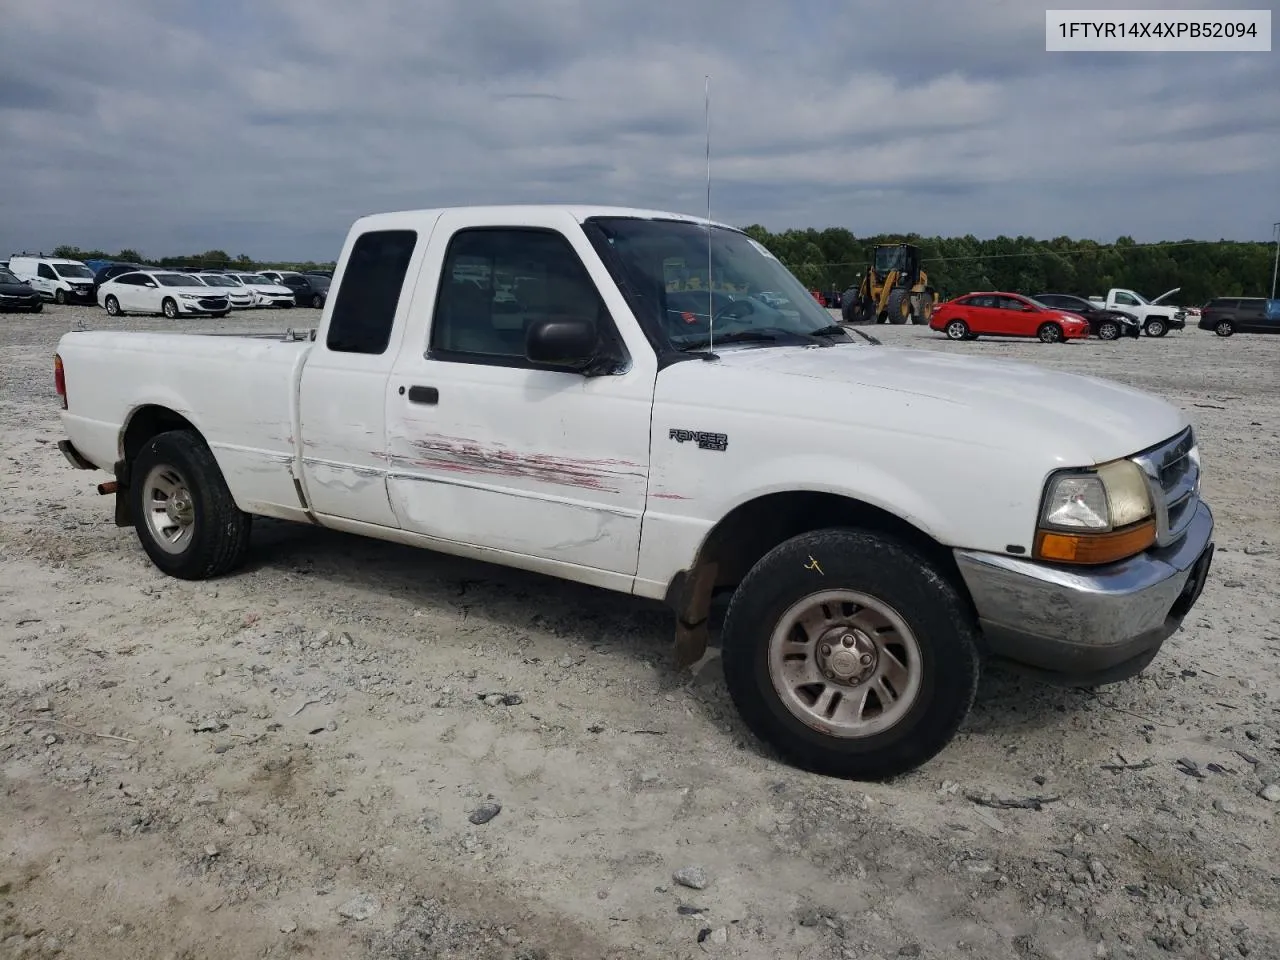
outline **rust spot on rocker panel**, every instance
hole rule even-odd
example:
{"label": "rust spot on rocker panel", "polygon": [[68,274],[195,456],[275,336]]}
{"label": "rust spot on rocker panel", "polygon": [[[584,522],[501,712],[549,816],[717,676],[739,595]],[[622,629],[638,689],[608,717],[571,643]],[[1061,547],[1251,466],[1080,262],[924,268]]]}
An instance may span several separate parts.
{"label": "rust spot on rocker panel", "polygon": [[[622,460],[569,458],[537,453],[518,453],[497,445],[484,445],[462,438],[433,436],[409,441],[420,457],[411,461],[418,466],[465,474],[517,477],[553,484],[598,490],[604,492],[619,492],[620,485],[628,479],[641,480],[645,477],[644,465]],[[408,461],[408,457],[394,457]]]}

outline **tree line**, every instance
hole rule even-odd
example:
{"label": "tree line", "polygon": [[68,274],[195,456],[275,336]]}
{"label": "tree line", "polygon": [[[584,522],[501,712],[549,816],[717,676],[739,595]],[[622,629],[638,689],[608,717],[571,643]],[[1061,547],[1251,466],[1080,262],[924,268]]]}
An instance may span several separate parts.
{"label": "tree line", "polygon": [[[778,257],[809,289],[842,291],[858,283],[876,244],[905,242],[918,246],[931,284],[944,297],[955,297],[976,290],[998,290],[1023,293],[1062,292],[1086,296],[1106,293],[1112,286],[1133,289],[1150,299],[1179,286],[1178,302],[1194,306],[1216,296],[1268,296],[1271,288],[1274,250],[1272,243],[1188,240],[1143,245],[1126,236],[1109,243],[1058,237],[1047,241],[1023,236],[979,239],[971,235],[948,238],[911,234],[856,237],[845,228],[790,230],[774,234],[756,223],[744,230]],[[191,255],[145,259],[137,250],[127,249],[114,253],[59,245],[53,255],[81,260],[98,259],[129,261],[179,269],[220,267],[244,270],[267,269],[333,269],[334,262],[265,262],[215,249]]]}
{"label": "tree line", "polygon": [[951,238],[925,237],[916,234],[857,237],[844,228],[794,230],[774,234],[757,224],[744,230],[778,257],[807,287],[824,291],[848,289],[864,273],[874,246],[884,243],[909,243],[918,246],[930,284],[946,298],[982,289],[1031,294],[1053,292],[1103,296],[1112,287],[1128,288],[1152,299],[1177,286],[1182,289],[1175,299],[1185,305],[1197,305],[1218,296],[1269,296],[1276,247],[1271,243],[1191,240],[1141,245],[1126,235],[1109,244],[1061,236],[1047,241],[1023,236],[979,239],[971,235]]}

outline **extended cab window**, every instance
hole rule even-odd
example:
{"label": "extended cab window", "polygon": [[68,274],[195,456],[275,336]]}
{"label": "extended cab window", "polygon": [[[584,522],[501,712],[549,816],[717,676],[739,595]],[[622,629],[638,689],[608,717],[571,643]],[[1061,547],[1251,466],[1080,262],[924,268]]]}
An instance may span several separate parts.
{"label": "extended cab window", "polygon": [[412,230],[370,231],[360,236],[353,245],[331,317],[326,340],[326,347],[331,351],[378,355],[383,353],[388,346],[407,270],[416,245],[417,233]]}
{"label": "extended cab window", "polygon": [[451,241],[446,253],[432,325],[430,348],[432,356],[441,359],[496,358],[519,364],[524,363],[526,334],[531,324],[551,316],[590,320],[603,328],[609,325],[607,310],[585,267],[567,239],[556,231],[528,228],[479,228],[458,231]]}

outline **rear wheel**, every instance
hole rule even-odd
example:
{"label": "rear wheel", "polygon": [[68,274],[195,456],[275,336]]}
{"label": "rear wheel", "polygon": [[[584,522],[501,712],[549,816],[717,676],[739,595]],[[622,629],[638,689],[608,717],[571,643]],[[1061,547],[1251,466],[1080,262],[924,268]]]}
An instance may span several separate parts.
{"label": "rear wheel", "polygon": [[1104,321],[1099,325],[1097,334],[1100,340],[1114,340],[1118,338],[1120,333],[1119,326],[1115,321]]}
{"label": "rear wheel", "polygon": [[747,726],[797,766],[818,773],[853,779],[879,779],[914,770],[949,744],[973,703],[980,670],[977,630],[958,592],[932,562],[893,538],[852,529],[832,529],[800,535],[779,545],[756,564],[734,593],[724,622],[722,656],[728,690]]}
{"label": "rear wheel", "polygon": [[1064,340],[1064,334],[1062,328],[1057,324],[1052,322],[1048,322],[1041,325],[1037,332],[1038,339],[1047,343],[1056,343]]}
{"label": "rear wheel", "polygon": [[214,457],[202,439],[190,431],[170,431],[155,436],[143,447],[131,466],[130,505],[138,538],[153,563],[166,574],[188,580],[206,579],[228,572],[242,561],[248,546],[252,518],[238,509]]}
{"label": "rear wheel", "polygon": [[945,328],[946,336],[950,339],[956,341],[962,341],[967,339],[971,336],[967,324],[962,320],[957,319],[948,322]]}
{"label": "rear wheel", "polygon": [[1234,326],[1229,320],[1221,320],[1216,325],[1214,329],[1216,334],[1221,337],[1230,337],[1234,332]]}

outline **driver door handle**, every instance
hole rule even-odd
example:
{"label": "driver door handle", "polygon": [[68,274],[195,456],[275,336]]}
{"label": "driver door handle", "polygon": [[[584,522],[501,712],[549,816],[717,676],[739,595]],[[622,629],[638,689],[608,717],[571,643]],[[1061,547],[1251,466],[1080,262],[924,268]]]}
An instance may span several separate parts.
{"label": "driver door handle", "polygon": [[411,403],[427,405],[434,405],[438,403],[439,395],[438,389],[434,387],[422,386],[415,385],[410,387],[408,391],[408,398]]}

